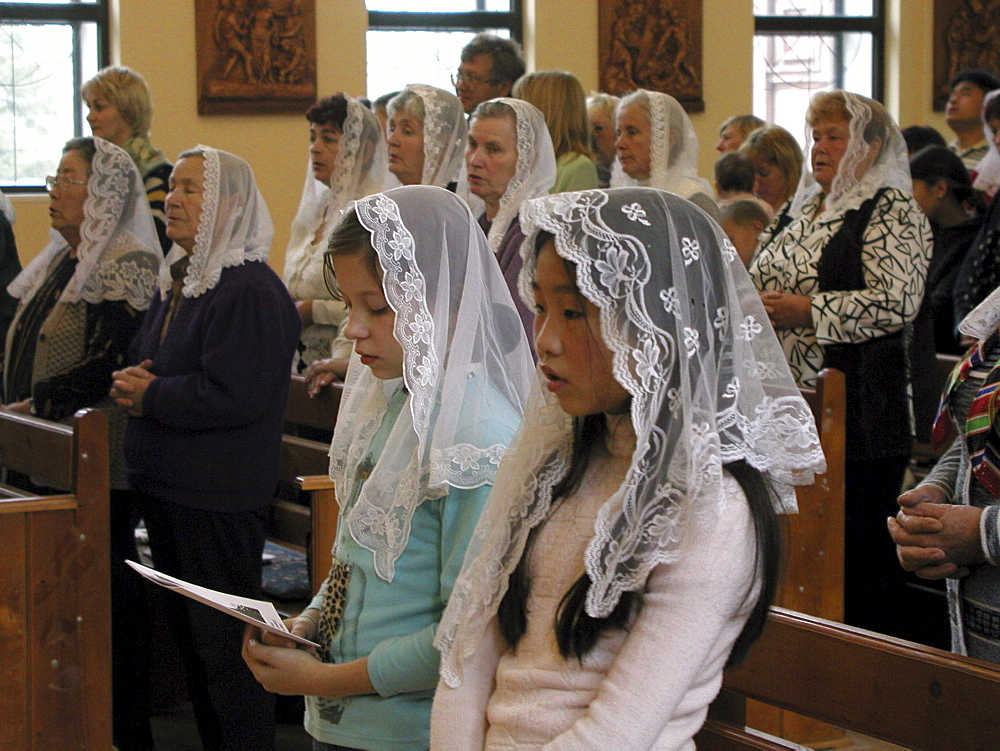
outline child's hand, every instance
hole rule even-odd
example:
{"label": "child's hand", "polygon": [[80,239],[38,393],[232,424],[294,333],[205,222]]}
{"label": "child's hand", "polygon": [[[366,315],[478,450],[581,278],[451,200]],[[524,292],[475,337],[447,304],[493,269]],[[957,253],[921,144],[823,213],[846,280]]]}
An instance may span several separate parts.
{"label": "child's hand", "polygon": [[323,664],[315,655],[304,649],[291,649],[263,644],[259,639],[260,630],[252,627],[247,632],[243,644],[242,657],[256,678],[267,691],[284,695],[322,695]]}

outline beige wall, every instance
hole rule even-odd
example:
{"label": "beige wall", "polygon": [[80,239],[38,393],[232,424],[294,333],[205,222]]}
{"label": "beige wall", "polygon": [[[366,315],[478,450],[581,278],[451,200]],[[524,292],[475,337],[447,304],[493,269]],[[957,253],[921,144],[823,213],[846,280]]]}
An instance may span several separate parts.
{"label": "beige wall", "polygon": [[[306,130],[302,116],[201,116],[197,115],[194,2],[175,0],[117,0],[120,45],[114,59],[141,71],[150,82],[155,102],[153,142],[171,157],[199,142],[231,151],[247,159],[253,166],[274,219],[276,235],[270,263],[280,270],[290,225],[298,202],[305,168]],[[704,176],[711,176],[718,124],[730,115],[751,111],[753,0],[714,0],[705,4],[703,65],[705,112],[691,117],[701,142],[700,167]],[[887,104],[902,124],[928,123],[947,133],[941,114],[931,111],[932,45],[933,4],[924,0],[889,0],[889,31],[887,43]],[[596,88],[598,79],[597,40],[597,0],[526,0],[525,43],[530,69],[567,69],[578,75],[586,90]],[[342,90],[354,95],[365,93],[365,41],[366,17],[364,0],[316,0],[319,90],[324,93]],[[46,197],[14,198],[18,210],[17,237],[22,261],[27,262],[44,244],[48,226]]]}

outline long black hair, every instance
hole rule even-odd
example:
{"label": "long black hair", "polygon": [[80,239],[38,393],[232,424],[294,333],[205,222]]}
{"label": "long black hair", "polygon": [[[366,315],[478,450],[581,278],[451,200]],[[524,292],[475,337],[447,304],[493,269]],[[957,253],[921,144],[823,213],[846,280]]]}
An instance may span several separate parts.
{"label": "long black hair", "polygon": [[[756,539],[753,581],[759,580],[760,586],[756,603],[728,658],[727,667],[740,663],[763,629],[769,608],[776,594],[782,558],[781,532],[774,506],[774,492],[768,480],[760,471],[742,459],[723,465],[743,489],[750,508]],[[562,597],[556,613],[555,632],[560,653],[564,659],[575,658],[582,661],[605,632],[627,627],[633,615],[641,606],[641,593],[636,591],[624,592],[609,616],[595,619],[586,612],[585,603],[591,580],[586,571]],[[552,489],[553,506],[562,502],[579,488],[591,460],[595,453],[606,450],[609,429],[604,413],[573,418],[573,440],[569,466],[565,477]],[[530,562],[538,526],[529,535],[522,556],[509,578],[508,588],[499,605],[497,616],[500,633],[510,647],[515,648],[528,627],[527,601],[531,589]],[[551,234],[540,232],[536,241],[536,253],[552,238]],[[575,268],[567,261],[567,267],[575,277]]]}

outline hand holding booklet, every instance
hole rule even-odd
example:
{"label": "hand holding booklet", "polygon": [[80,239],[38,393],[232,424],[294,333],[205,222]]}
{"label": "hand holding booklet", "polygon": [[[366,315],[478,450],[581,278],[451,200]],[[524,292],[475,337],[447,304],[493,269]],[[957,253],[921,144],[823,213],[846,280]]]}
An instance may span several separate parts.
{"label": "hand holding booklet", "polygon": [[190,583],[135,562],[130,560],[125,562],[143,576],[154,583],[221,611],[260,628],[306,646],[319,647],[316,643],[288,631],[273,604],[267,601],[227,594]]}

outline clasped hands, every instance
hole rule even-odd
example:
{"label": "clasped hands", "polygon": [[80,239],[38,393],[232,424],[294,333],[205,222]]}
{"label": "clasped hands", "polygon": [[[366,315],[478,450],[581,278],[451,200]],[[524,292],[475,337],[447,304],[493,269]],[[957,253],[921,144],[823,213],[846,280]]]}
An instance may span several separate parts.
{"label": "clasped hands", "polygon": [[134,417],[141,417],[143,413],[142,404],[147,386],[157,377],[147,369],[152,366],[152,361],[148,359],[137,365],[128,367],[122,370],[114,371],[112,375],[112,386],[109,393],[118,409]]}
{"label": "clasped hands", "polygon": [[777,330],[797,328],[810,328],[814,326],[812,318],[812,301],[809,296],[789,293],[778,290],[768,290],[760,293],[761,301],[773,327]]}
{"label": "clasped hands", "polygon": [[980,508],[947,503],[944,491],[930,484],[910,490],[898,497],[900,509],[896,517],[889,517],[887,521],[889,533],[896,546],[897,556],[902,567],[925,579],[959,578],[969,575],[971,566],[985,562],[980,539]]}

